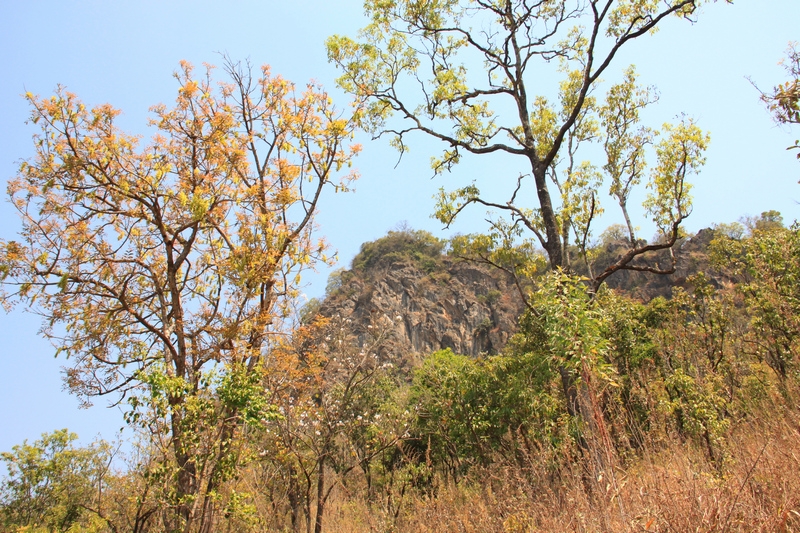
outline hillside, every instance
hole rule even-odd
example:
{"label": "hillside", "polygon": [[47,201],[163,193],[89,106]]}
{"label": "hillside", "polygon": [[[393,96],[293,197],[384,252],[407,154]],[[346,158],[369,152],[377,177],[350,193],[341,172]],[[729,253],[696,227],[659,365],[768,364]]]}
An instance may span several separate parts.
{"label": "hillside", "polygon": [[509,276],[496,269],[449,257],[444,252],[444,244],[425,232],[409,231],[393,231],[383,238],[363,246],[360,254],[354,259],[352,269],[336,273],[329,285],[329,293],[320,307],[320,313],[325,316],[341,315],[352,320],[356,335],[362,335],[372,316],[402,317],[394,321],[393,348],[395,354],[425,354],[447,347],[458,353],[474,356],[499,352],[517,328],[517,318],[525,307]]}
{"label": "hillside", "polygon": [[[319,306],[320,315],[331,317],[337,315],[352,321],[354,332],[362,338],[372,317],[384,315],[393,319],[392,355],[402,355],[404,360],[413,355],[423,355],[448,348],[456,353],[473,356],[499,353],[517,329],[517,319],[524,309],[524,303],[510,276],[496,268],[449,256],[444,242],[423,231],[401,230],[389,232],[384,238],[364,244],[349,270],[339,270],[331,276],[326,296]],[[706,228],[690,238],[683,239],[675,249],[676,271],[668,276],[632,271],[620,271],[608,280],[608,286],[643,301],[648,301],[657,296],[670,297],[674,286],[685,287],[690,276],[701,271],[709,273],[713,284],[719,286],[724,279],[711,271],[707,250],[715,231]],[[612,260],[621,247],[610,241],[599,251],[596,265],[600,266]],[[671,259],[665,250],[660,262],[666,266]]]}

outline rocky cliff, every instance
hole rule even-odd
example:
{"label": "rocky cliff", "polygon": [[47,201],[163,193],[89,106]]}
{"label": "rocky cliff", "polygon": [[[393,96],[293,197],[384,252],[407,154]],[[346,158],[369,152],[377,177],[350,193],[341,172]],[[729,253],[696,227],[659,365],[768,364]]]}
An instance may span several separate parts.
{"label": "rocky cliff", "polygon": [[[382,322],[393,330],[389,350],[406,364],[412,363],[414,354],[424,355],[447,347],[457,353],[475,356],[500,352],[517,328],[517,320],[525,306],[510,277],[495,268],[452,258],[443,254],[445,244],[425,232],[405,230],[391,232],[384,238],[363,245],[350,270],[339,271],[331,277],[326,297],[318,309],[321,315],[348,318],[356,334],[365,336],[367,327],[379,318],[389,317]],[[680,241],[674,251],[677,260],[676,273],[665,276],[629,271],[618,272],[608,280],[608,285],[646,302],[656,296],[670,296],[674,286],[685,286],[689,276],[700,271],[710,272],[707,249],[714,235],[712,230],[703,230],[692,238]],[[623,248],[608,242],[598,256],[598,262],[613,260]],[[670,263],[669,253],[665,251],[659,260],[666,266]],[[718,284],[712,274],[712,283]]]}
{"label": "rocky cliff", "polygon": [[[667,275],[661,275],[645,272],[622,270],[609,277],[606,283],[609,287],[627,294],[632,297],[645,302],[659,296],[670,298],[674,287],[687,287],[689,277],[700,272],[706,273],[710,282],[719,289],[728,279],[726,275],[714,270],[711,266],[708,253],[710,243],[715,238],[715,231],[711,229],[703,229],[693,236],[680,239],[673,249],[675,260],[675,272]],[[599,254],[596,271],[600,270],[621,254],[627,248],[609,242]],[[669,250],[662,250],[655,260],[663,269],[672,265]]]}
{"label": "rocky cliff", "polygon": [[338,315],[351,319],[357,333],[375,318],[385,316],[391,319],[395,350],[403,355],[426,354],[439,349],[449,348],[458,353],[476,356],[482,353],[497,353],[516,330],[518,317],[523,309],[522,301],[509,277],[496,269],[450,258],[441,254],[441,246],[424,247],[412,242],[416,238],[434,239],[422,232],[391,232],[385,239],[395,242],[375,242],[386,246],[365,260],[363,253],[371,250],[362,248],[362,254],[355,259],[352,270],[337,273],[328,295],[320,308],[320,313],[326,316]]}

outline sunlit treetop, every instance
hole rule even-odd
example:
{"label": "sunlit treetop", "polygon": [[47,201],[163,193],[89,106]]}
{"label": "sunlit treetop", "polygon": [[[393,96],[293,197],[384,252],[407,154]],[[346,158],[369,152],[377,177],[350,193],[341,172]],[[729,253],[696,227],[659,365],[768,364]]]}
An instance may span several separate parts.
{"label": "sunlit treetop", "polygon": [[[336,35],[327,40],[329,59],[341,69],[340,86],[366,104],[359,123],[377,137],[388,135],[399,150],[407,150],[407,135],[421,133],[440,141],[444,149],[432,161],[434,172],[451,171],[466,154],[505,154],[519,158],[530,173],[499,178],[507,184],[504,198],[489,197],[474,184],[451,191],[442,191],[435,216],[448,226],[469,206],[477,203],[509,218],[504,222],[496,217],[490,224],[495,243],[533,239],[546,253],[550,268],[571,269],[571,245],[585,251],[591,235],[591,225],[602,212],[601,197],[609,195],[620,208],[629,231],[629,249],[619,262],[591,275],[595,286],[618,269],[631,268],[665,272],[672,266],[653,264],[650,252],[671,248],[679,236],[680,224],[692,210],[685,177],[698,170],[708,138],[688,117],[659,131],[639,124],[641,110],[655,100],[654,90],[638,86],[633,68],[625,70],[621,83],[602,82],[619,51],[658,29],[669,17],[693,20],[703,2],[696,0],[542,0],[533,2],[517,0],[369,0],[364,4],[370,22],[355,39]],[[652,190],[645,209],[662,234],[655,248],[643,248],[628,215],[627,201],[633,188],[642,183]],[[604,163],[585,160],[586,146],[600,143],[607,154]],[[526,206],[520,198],[533,195],[536,204]],[[648,168],[645,154],[658,161]],[[591,272],[592,261],[582,254]]]}
{"label": "sunlit treetop", "polygon": [[21,164],[18,176],[9,182],[8,192],[23,224],[17,241],[2,242],[3,304],[24,303],[44,317],[43,331],[69,359],[69,385],[84,396],[127,390],[154,361],[164,362],[167,373],[187,380],[189,389],[200,387],[204,364],[222,361],[256,364],[297,292],[300,271],[318,261],[328,261],[326,242],[313,234],[315,216],[323,189],[345,190],[357,174],[349,167],[361,147],[351,143],[353,120],[333,106],[327,93],[312,83],[303,90],[264,67],[254,76],[249,67],[227,62],[225,82],[215,82],[211,66],[200,77],[185,61],[176,75],[179,86],[174,106],[154,105],[150,125],[156,129],[150,143],[118,129],[114,121],[120,112],[107,104],[90,108],[62,87],[50,98],[25,95],[32,107],[30,121],[41,129],[34,139],[35,155]]}

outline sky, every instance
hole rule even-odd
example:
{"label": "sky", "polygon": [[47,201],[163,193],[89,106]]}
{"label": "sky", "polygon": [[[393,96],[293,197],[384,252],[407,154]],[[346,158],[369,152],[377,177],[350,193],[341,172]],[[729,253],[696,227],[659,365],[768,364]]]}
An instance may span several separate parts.
{"label": "sky", "polygon": [[[0,180],[13,178],[20,162],[33,154],[32,126],[24,124],[29,112],[21,95],[28,91],[45,97],[62,84],[90,106],[107,102],[124,111],[117,124],[126,131],[145,134],[149,106],[173,101],[178,86],[172,74],[181,62],[222,64],[220,53],[264,65],[301,86],[311,78],[323,84],[343,107],[347,101],[335,88],[336,69],[327,63],[324,42],[330,34],[354,35],[365,23],[360,0],[228,1],[141,0],[134,2],[32,0],[28,2],[1,2],[0,18]],[[635,63],[642,83],[657,86],[661,99],[646,118],[656,126],[684,112],[712,135],[706,164],[700,175],[693,178],[694,210],[685,227],[691,232],[772,209],[780,211],[788,223],[800,217],[800,164],[786,148],[800,133],[774,124],[751,81],[766,91],[785,78],[779,62],[791,40],[800,40],[800,3],[796,0],[737,0],[732,6],[720,1],[703,7],[694,25],[669,19],[658,33],[638,42],[618,57],[608,76],[612,81],[628,64]],[[490,188],[517,179],[516,163],[497,157],[469,158],[449,175],[432,178],[428,160],[440,147],[425,138],[414,138],[402,161],[385,141],[363,138],[364,150],[356,162],[361,174],[354,193],[329,195],[321,207],[318,230],[339,253],[339,267],[347,267],[362,243],[375,239],[404,223],[443,237],[486,229],[481,211],[445,231],[431,216],[438,187],[455,188],[476,180]],[[65,426],[87,443],[97,437],[114,440],[123,424],[122,413],[100,398],[92,408],[80,410],[78,400],[62,389],[61,368],[70,362],[54,357],[55,349],[38,334],[40,319],[21,308],[0,315],[0,434],[0,451]],[[0,204],[0,238],[13,239],[20,221],[5,197]],[[329,268],[306,277],[305,295],[309,298],[322,295]]]}

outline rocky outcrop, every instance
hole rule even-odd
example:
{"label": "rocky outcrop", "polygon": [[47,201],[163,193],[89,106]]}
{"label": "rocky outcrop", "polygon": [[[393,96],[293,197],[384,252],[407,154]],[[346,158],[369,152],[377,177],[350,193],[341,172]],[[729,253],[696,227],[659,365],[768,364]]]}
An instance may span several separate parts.
{"label": "rocky outcrop", "polygon": [[[726,276],[711,267],[708,253],[710,243],[715,237],[715,231],[711,229],[703,229],[693,236],[679,240],[673,249],[676,262],[675,273],[664,275],[626,270],[619,271],[607,279],[607,285],[642,301],[649,301],[658,296],[670,298],[674,287],[687,287],[690,276],[702,272],[706,273],[710,282],[718,288],[728,280]],[[604,260],[608,263],[623,251],[626,247],[607,244],[598,261],[598,267],[605,267]],[[668,268],[672,261],[668,250],[662,250],[655,261],[663,268]]]}
{"label": "rocky outcrop", "polygon": [[523,303],[511,281],[500,271],[476,264],[440,257],[433,263],[422,264],[412,258],[400,257],[369,270],[356,273],[349,271],[341,274],[341,285],[321,304],[320,313],[325,316],[337,315],[350,319],[357,331],[381,316],[388,317],[392,329],[395,355],[427,354],[433,351],[448,348],[457,353],[476,356],[482,353],[496,353],[502,349],[517,327],[517,318],[522,311]]}
{"label": "rocky outcrop", "polygon": [[[372,324],[391,328],[391,341],[386,345],[387,355],[404,365],[413,365],[415,353],[423,356],[440,349],[450,348],[456,353],[473,356],[500,352],[517,329],[518,318],[524,309],[523,301],[511,279],[500,270],[484,265],[451,258],[443,254],[444,244],[425,232],[392,232],[386,237],[364,245],[354,260],[352,270],[336,272],[318,312],[324,316],[337,316],[349,321],[354,333],[364,341]],[[708,257],[708,246],[714,235],[713,230],[703,230],[691,238],[683,239],[675,246],[676,270],[671,276],[624,270],[607,279],[608,286],[645,302],[657,296],[671,297],[673,286],[687,286],[687,278],[698,272],[706,272],[712,284],[719,286],[723,280],[718,273],[712,273]],[[607,243],[599,252],[597,267],[612,261],[626,249],[624,244]],[[668,250],[655,259],[664,266],[671,264]]]}

